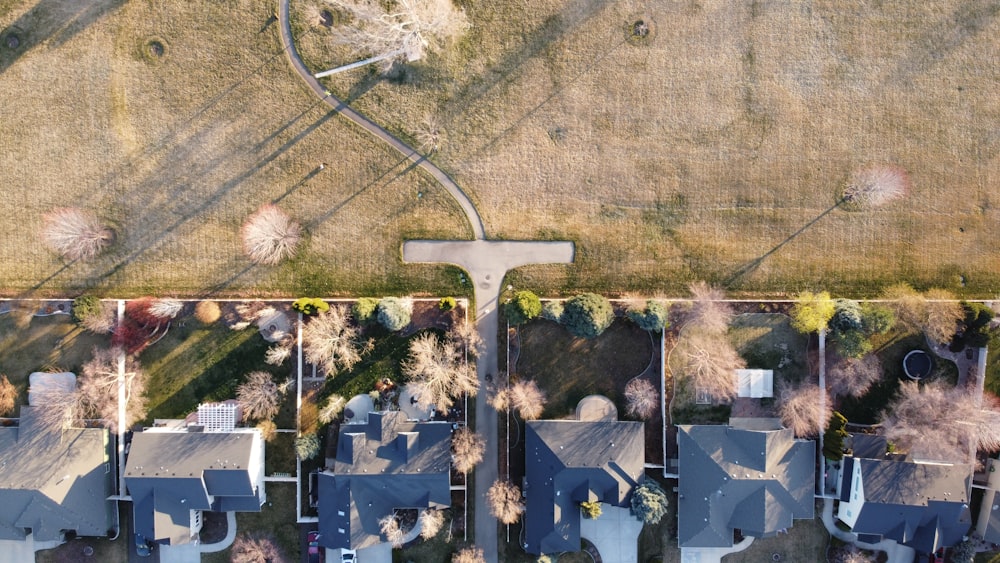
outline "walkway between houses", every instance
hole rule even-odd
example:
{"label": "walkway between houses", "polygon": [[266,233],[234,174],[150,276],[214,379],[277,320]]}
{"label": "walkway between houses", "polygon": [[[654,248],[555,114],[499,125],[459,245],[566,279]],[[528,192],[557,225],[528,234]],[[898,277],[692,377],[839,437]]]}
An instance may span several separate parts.
{"label": "walkway between houses", "polygon": [[449,176],[423,156],[387,131],[350,107],[346,103],[334,96],[321,85],[305,66],[295,47],[290,25],[289,10],[289,0],[280,0],[278,14],[282,46],[295,70],[303,80],[320,98],[341,115],[397,150],[416,165],[434,177],[449,193],[457,202],[466,216],[475,238],[479,240],[485,240],[485,232],[482,220],[471,200]]}

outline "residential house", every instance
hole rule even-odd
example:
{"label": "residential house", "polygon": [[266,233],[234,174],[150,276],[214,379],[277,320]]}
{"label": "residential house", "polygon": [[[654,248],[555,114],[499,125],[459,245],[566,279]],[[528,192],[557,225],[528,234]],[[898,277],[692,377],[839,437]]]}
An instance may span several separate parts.
{"label": "residential house", "polygon": [[384,542],[378,521],[398,509],[446,508],[450,506],[451,438],[452,424],[445,421],[421,422],[409,420],[402,411],[370,412],[365,421],[341,425],[335,457],[327,461],[327,467],[317,478],[320,544],[331,549],[360,549]]}
{"label": "residential house", "polygon": [[527,422],[525,432],[525,476],[523,492],[526,498],[524,550],[535,554],[579,551],[581,538],[581,502],[598,502],[620,507],[629,507],[631,491],[643,480],[644,460],[644,424],[640,422],[614,421],[548,420]]}
{"label": "residential house", "polygon": [[852,438],[852,454],[842,460],[841,480],[838,488],[839,504],[837,517],[859,535],[861,541],[872,544],[888,538],[922,553],[927,553],[959,543],[970,528],[971,516],[968,504],[972,477],[971,465],[915,461],[901,455],[887,454],[885,438],[857,435]]}
{"label": "residential house", "polygon": [[681,548],[731,547],[734,543],[735,532],[758,538],[769,537],[790,527],[795,519],[810,519],[814,517],[815,464],[816,449],[813,441],[796,439],[790,429],[782,428],[777,419],[732,419],[729,425],[678,425],[679,471],[678,508],[678,543]]}
{"label": "residential house", "polygon": [[30,534],[33,542],[61,542],[73,536],[112,536],[116,525],[116,503],[107,499],[114,494],[114,446],[107,428],[63,428],[44,423],[40,417],[40,406],[22,406],[19,419],[14,423],[0,427],[0,509],[0,540],[24,540]]}
{"label": "residential house", "polygon": [[207,431],[203,425],[190,425],[185,428],[150,428],[134,434],[126,461],[125,485],[132,498],[135,531],[151,542],[174,545],[197,542],[204,511],[227,512],[233,511],[258,512],[266,498],[263,484],[264,468],[264,448],[260,432],[254,429],[235,429],[231,431]]}

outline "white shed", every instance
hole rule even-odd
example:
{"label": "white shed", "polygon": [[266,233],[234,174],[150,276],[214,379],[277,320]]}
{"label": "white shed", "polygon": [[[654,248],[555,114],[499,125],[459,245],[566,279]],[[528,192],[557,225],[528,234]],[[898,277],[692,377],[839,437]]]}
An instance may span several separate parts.
{"label": "white shed", "polygon": [[773,397],[773,370],[751,369],[742,369],[734,371],[734,383],[737,389],[737,397],[760,398],[768,398]]}

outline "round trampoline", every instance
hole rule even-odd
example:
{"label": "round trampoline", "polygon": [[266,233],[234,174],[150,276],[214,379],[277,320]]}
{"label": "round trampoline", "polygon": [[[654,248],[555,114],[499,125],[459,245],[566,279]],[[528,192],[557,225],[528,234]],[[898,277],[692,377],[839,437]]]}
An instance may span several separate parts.
{"label": "round trampoline", "polygon": [[905,375],[912,380],[918,381],[930,374],[932,369],[932,360],[929,354],[922,350],[912,350],[904,357],[903,364]]}

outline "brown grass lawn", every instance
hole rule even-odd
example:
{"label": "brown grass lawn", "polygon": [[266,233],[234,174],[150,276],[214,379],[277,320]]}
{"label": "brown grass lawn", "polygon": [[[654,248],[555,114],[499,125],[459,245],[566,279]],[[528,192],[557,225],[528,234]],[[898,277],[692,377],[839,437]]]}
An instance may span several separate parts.
{"label": "brown grass lawn", "polygon": [[756,563],[772,560],[772,554],[779,553],[781,561],[799,562],[814,561],[824,561],[829,536],[820,519],[811,520],[796,520],[786,535],[782,534],[769,538],[762,539],[758,538],[744,551],[723,557],[723,563]]}
{"label": "brown grass lawn", "polygon": [[[565,238],[578,242],[577,265],[526,271],[522,285],[551,290],[680,290],[692,279],[707,279],[739,292],[779,293],[820,286],[842,294],[871,294],[885,284],[905,279],[918,286],[944,286],[983,296],[999,289],[1000,249],[994,243],[1000,212],[1000,139],[994,125],[1000,117],[995,61],[1000,57],[1000,19],[993,3],[964,1],[869,3],[856,0],[824,0],[810,3],[644,2],[637,0],[543,0],[527,2],[462,1],[473,27],[457,45],[388,79],[361,70],[329,79],[331,90],[352,97],[354,105],[405,137],[414,136],[428,115],[442,123],[448,140],[435,157],[479,203],[490,236],[509,238]],[[871,213],[832,209],[847,177],[857,168],[883,162],[908,169],[914,185],[911,197]],[[327,30],[311,30],[300,43],[307,59],[317,68],[347,61],[347,53],[330,50]],[[625,42],[627,24],[639,18],[653,21],[656,36],[641,46]],[[300,13],[319,0],[293,0]]]}
{"label": "brown grass lawn", "polygon": [[[87,289],[114,294],[241,292],[296,294],[383,293],[434,289],[457,294],[457,277],[447,269],[402,265],[399,247],[405,237],[466,237],[471,233],[451,199],[418,172],[408,171],[398,156],[320,104],[293,73],[279,45],[277,25],[266,25],[274,3],[244,0],[151,3],[104,0],[82,3],[69,0],[0,0],[0,30],[17,29],[23,45],[16,51],[0,48],[0,181],[4,197],[0,199],[0,286],[6,294],[36,289],[53,294]],[[90,263],[65,264],[41,245],[38,234],[44,212],[62,205],[93,209],[116,225],[120,240],[107,254]],[[243,256],[238,232],[244,219],[265,202],[275,202],[305,226],[308,236],[298,259],[277,267],[254,267]],[[150,54],[151,42],[163,44],[163,56]],[[329,165],[317,174],[321,161]]]}
{"label": "brown grass lawn", "polygon": [[547,394],[548,401],[542,419],[563,418],[573,413],[579,400],[590,394],[603,394],[616,402],[621,420],[625,418],[624,386],[630,379],[644,370],[650,361],[653,346],[648,334],[631,323],[618,319],[600,337],[590,340],[572,337],[562,326],[550,321],[539,320],[520,327],[520,352],[513,373],[522,378],[535,380]]}

